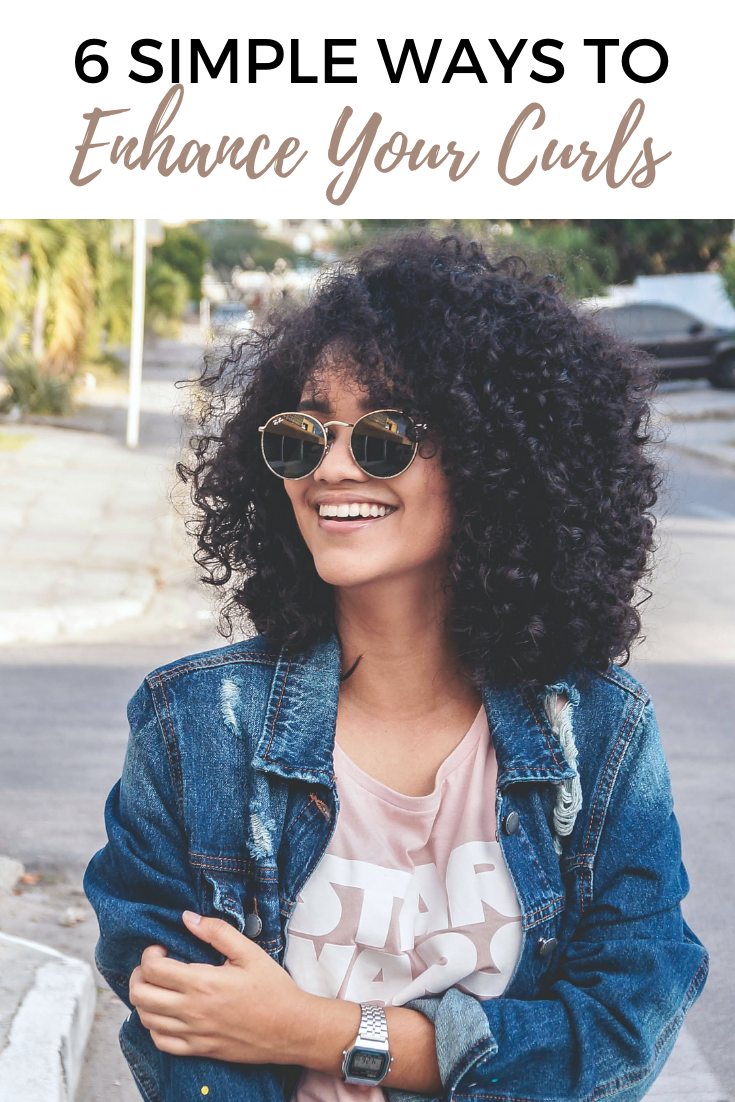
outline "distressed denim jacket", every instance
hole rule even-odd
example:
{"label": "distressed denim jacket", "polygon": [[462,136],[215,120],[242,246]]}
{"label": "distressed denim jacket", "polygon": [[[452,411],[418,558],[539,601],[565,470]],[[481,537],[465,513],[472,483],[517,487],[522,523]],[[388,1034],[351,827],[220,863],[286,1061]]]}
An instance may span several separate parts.
{"label": "distressed denim jacket", "polygon": [[[708,955],[681,917],[680,902],[688,890],[668,776],[649,695],[628,673],[612,665],[604,675],[580,668],[540,692],[485,686],[483,697],[498,763],[496,806],[498,838],[521,904],[523,940],[518,964],[502,997],[481,1001],[456,989],[407,1004],[433,1020],[444,1099],[491,1102],[587,1102],[606,1096],[629,1102],[642,1098],[667,1058],[683,1019],[706,980]],[[98,967],[128,1006],[128,980],[148,943],[162,943],[178,960],[222,963],[222,957],[187,932],[180,919],[184,908],[227,919],[282,964],[289,923],[298,895],[328,847],[339,811],[332,763],[341,658],[337,636],[301,654],[279,653],[262,637],[183,659],[152,672],[129,704],[130,738],[123,774],[106,803],[108,843],[91,861],[84,881],[99,920]],[[193,1102],[205,1092],[216,1102],[282,1102],[293,1094],[301,1069],[283,1065],[245,1065],[161,1054],[133,1011],[121,1032],[121,1045],[143,1096],[149,1102]],[[563,746],[543,704],[551,691],[566,692],[576,755]],[[559,794],[581,783],[582,808],[560,829]],[[390,1102],[426,1099],[406,1091],[388,1089]]]}

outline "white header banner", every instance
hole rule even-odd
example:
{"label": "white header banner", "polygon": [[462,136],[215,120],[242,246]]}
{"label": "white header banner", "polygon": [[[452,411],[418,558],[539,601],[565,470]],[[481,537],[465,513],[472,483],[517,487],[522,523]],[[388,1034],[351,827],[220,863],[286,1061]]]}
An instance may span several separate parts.
{"label": "white header banner", "polygon": [[80,0],[68,6],[43,0],[5,11],[0,70],[4,109],[0,195],[2,217],[132,217],[157,212],[165,218],[282,216],[398,218],[551,217],[731,217],[735,200],[735,145],[732,126],[734,5],[710,0],[691,6],[626,0],[611,6],[583,2],[503,4],[374,1],[360,6],[329,2],[246,5],[224,0],[212,5],[134,0],[118,5]]}

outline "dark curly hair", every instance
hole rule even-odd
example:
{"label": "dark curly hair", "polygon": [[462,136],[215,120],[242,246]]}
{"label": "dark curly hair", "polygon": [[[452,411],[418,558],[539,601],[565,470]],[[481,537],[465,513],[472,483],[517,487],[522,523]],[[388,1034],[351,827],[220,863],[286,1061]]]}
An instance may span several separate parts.
{"label": "dark curly hair", "polygon": [[649,569],[659,474],[650,449],[649,400],[654,380],[647,360],[564,299],[551,276],[536,276],[518,256],[493,261],[479,244],[454,236],[440,239],[426,232],[393,238],[323,272],[308,302],[272,313],[265,325],[205,364],[198,386],[200,423],[189,462],[178,466],[196,507],[197,561],[206,571],[203,580],[226,594],[219,630],[226,636],[244,613],[273,646],[301,650],[335,631],[333,589],[319,578],[281,481],[268,472],[261,456],[258,427],[276,412],[296,408],[305,382],[335,349],[380,408],[401,408],[432,427],[439,439],[459,518],[449,564],[450,606],[448,627],[470,672],[499,682],[548,684],[572,663],[606,669],[611,660],[627,661],[640,627],[641,580]]}

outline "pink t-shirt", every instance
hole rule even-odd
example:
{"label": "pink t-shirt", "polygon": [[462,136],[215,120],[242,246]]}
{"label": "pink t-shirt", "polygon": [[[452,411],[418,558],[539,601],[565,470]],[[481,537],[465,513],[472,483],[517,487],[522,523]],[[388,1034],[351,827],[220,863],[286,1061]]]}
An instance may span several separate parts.
{"label": "pink t-shirt", "polygon": [[[334,759],[340,807],[335,833],[323,858],[303,888],[289,924],[285,966],[299,987],[316,995],[352,1001],[399,1005],[417,997],[439,995],[453,985],[479,999],[495,997],[503,992],[517,963],[521,946],[520,906],[496,837],[495,818],[496,760],[483,706],[464,738],[439,767],[433,792],[424,796],[404,796],[368,775],[335,744]],[[294,1102],[385,1102],[383,1088],[347,1085],[340,1078],[305,1069]]]}

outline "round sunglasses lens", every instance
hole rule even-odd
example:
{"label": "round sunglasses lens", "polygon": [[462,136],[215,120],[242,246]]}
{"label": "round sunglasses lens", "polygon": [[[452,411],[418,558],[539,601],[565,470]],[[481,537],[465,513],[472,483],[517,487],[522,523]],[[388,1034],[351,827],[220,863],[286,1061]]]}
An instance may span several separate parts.
{"label": "round sunglasses lens", "polygon": [[285,413],[277,416],[268,421],[262,435],[262,447],[265,460],[273,473],[287,479],[296,479],[304,477],[316,469],[324,453],[325,442],[323,429],[319,422],[305,414],[297,413]]}
{"label": "round sunglasses lens", "polygon": [[374,477],[389,478],[402,473],[410,464],[416,451],[416,434],[414,424],[410,417],[397,411],[379,411],[360,418],[353,428],[351,440],[353,454],[358,465],[367,473]]}

